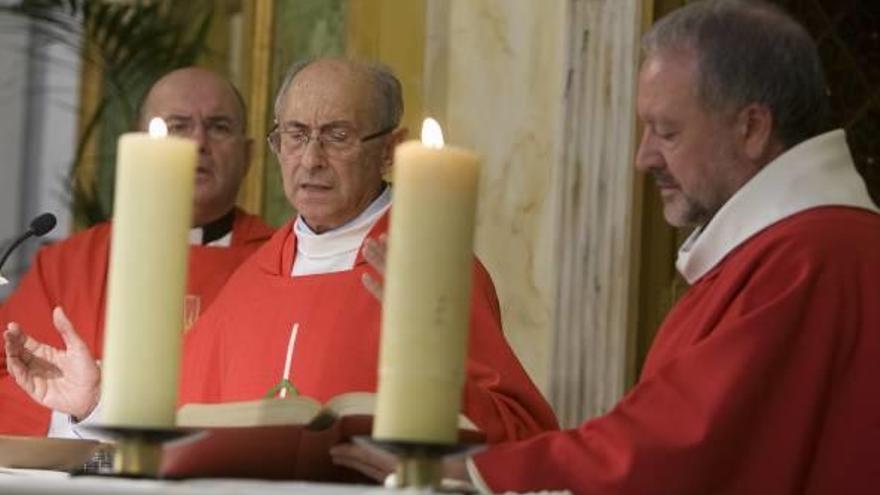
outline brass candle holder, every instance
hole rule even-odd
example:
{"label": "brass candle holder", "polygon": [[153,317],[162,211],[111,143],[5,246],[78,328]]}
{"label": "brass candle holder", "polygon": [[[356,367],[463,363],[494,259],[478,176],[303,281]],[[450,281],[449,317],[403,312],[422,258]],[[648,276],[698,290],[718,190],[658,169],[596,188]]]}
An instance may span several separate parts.
{"label": "brass candle holder", "polygon": [[466,455],[481,449],[483,445],[475,444],[444,444],[412,441],[384,440],[379,440],[372,437],[360,436],[354,438],[354,442],[369,448],[377,448],[393,454],[398,458],[398,462],[395,473],[395,483],[387,488],[402,490],[414,490],[442,493],[468,493],[462,487],[448,488],[443,484],[443,460],[449,457]]}
{"label": "brass candle holder", "polygon": [[133,478],[158,478],[161,462],[162,446],[166,442],[193,434],[195,430],[178,428],[151,428],[95,425],[83,426],[84,429],[112,438],[114,443],[112,467],[108,470],[95,473],[99,475]]}

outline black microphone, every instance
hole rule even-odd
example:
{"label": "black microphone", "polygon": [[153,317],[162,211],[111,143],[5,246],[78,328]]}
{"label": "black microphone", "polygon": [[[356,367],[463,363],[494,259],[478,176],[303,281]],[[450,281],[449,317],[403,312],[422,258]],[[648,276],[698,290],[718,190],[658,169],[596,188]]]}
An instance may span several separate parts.
{"label": "black microphone", "polygon": [[56,217],[51,213],[47,212],[37,216],[31,222],[28,230],[15,239],[6,250],[0,260],[0,272],[2,272],[2,268],[10,255],[23,241],[33,236],[41,237],[51,231],[57,225]]}

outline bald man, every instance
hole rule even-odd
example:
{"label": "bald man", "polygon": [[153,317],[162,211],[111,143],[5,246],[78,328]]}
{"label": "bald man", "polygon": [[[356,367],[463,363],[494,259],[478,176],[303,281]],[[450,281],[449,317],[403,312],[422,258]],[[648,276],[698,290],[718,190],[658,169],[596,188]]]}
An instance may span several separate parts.
{"label": "bald man", "polygon": [[[191,67],[174,71],[159,79],[147,93],[138,114],[138,126],[142,131],[153,117],[165,119],[171,134],[189,138],[197,142],[199,151],[195,187],[187,295],[191,319],[210,305],[232,272],[271,235],[271,229],[258,218],[234,207],[238,189],[249,165],[252,141],[246,137],[246,113],[241,96],[227,80],[205,69]],[[70,344],[55,328],[76,329],[79,339],[95,359],[101,359],[104,333],[104,311],[111,225],[105,222],[40,251],[33,265],[17,289],[0,309],[0,326],[24,327],[31,338],[56,348],[68,348]],[[0,365],[0,433],[27,435],[76,436],[71,419],[84,419],[94,406],[80,407],[51,387],[34,386],[21,389],[7,372],[5,348]]]}
{"label": "bald man", "polygon": [[[276,124],[268,139],[280,165],[285,194],[299,215],[279,230],[232,276],[214,306],[185,337],[180,402],[228,402],[261,398],[286,375],[301,394],[323,401],[347,391],[376,391],[377,379],[380,305],[360,284],[368,269],[361,250],[365,240],[377,238],[387,231],[393,193],[382,178],[392,164],[394,148],[407,133],[399,124],[403,109],[399,80],[385,68],[340,59],[321,59],[292,68],[283,82],[275,104]],[[494,443],[526,438],[557,426],[554,414],[520,364],[503,335],[497,297],[489,274],[475,257],[474,261],[470,332],[462,411]],[[52,359],[60,372],[49,379],[66,398],[76,398],[80,411],[95,406],[100,384],[93,378],[99,372],[75,345]],[[42,372],[32,363],[35,353],[6,333],[6,347],[12,349],[10,361],[24,387]]]}
{"label": "bald man", "polygon": [[[275,126],[268,138],[279,162],[286,197],[299,215],[281,229],[232,277],[214,307],[187,337],[181,387],[181,402],[225,402],[260,398],[287,374],[300,393],[323,401],[348,391],[376,391],[381,306],[360,284],[368,268],[360,251],[365,241],[387,233],[389,214],[393,207],[393,190],[382,180],[392,165],[394,149],[407,132],[398,125],[403,111],[400,83],[387,69],[343,59],[321,59],[292,67],[282,84],[275,102]],[[504,337],[494,285],[483,265],[474,257],[470,332],[462,411],[493,443],[524,438],[557,426],[553,412],[525,372]],[[285,350],[295,349],[288,360]]]}

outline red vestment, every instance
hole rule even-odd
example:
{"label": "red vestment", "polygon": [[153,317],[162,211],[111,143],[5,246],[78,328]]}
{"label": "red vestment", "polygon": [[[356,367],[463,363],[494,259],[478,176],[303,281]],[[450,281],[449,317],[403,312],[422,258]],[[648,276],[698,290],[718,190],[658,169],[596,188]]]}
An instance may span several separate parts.
{"label": "red vestment", "polygon": [[[362,286],[361,277],[370,268],[359,252],[353,269],[340,272],[290,277],[297,241],[290,226],[282,229],[236,272],[213,306],[186,336],[180,403],[234,401],[258,399],[281,380],[292,326],[298,323],[298,333],[289,376],[301,395],[310,396],[322,402],[344,392],[363,391],[374,392],[376,388],[381,304]],[[479,262],[475,261],[469,349],[463,411],[493,442],[527,437],[557,426],[552,410],[532,383],[505,340],[501,328],[498,301],[489,275]],[[367,236],[374,237],[387,231],[388,217],[386,212]]]}
{"label": "red vestment", "polygon": [[548,433],[523,442],[501,446],[479,454],[473,459],[483,480],[494,492],[569,489],[577,493],[612,494],[662,493],[675,494],[735,493],[740,494],[785,494],[876,493],[880,488],[880,215],[864,210],[842,207],[812,208],[779,221],[742,243],[696,282],[671,311],[659,330],[638,383],[611,412],[569,430]]}
{"label": "red vestment", "polygon": [[[63,343],[52,322],[52,309],[60,305],[96,359],[100,359],[103,351],[106,287],[111,229],[110,223],[102,223],[55,244],[44,247],[38,253],[32,266],[15,291],[0,308],[0,325],[5,329],[8,322],[17,322],[26,333],[37,340],[62,349]],[[211,304],[225,282],[240,264],[271,236],[272,230],[257,217],[237,209],[233,226],[231,243],[229,247],[190,246],[189,269],[187,294],[198,295],[202,312]],[[48,429],[51,411],[33,402],[6,372],[5,349],[0,355],[0,434],[45,435]]]}

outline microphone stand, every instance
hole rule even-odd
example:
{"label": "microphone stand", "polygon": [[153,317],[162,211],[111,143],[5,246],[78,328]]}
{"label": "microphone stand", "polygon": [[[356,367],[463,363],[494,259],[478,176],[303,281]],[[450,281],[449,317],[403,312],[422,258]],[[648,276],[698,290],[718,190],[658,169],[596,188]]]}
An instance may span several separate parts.
{"label": "microphone stand", "polygon": [[0,259],[0,286],[8,284],[8,280],[2,276],[2,268],[13,251],[27,239],[34,236],[40,237],[51,231],[56,226],[56,219],[54,215],[50,213],[43,213],[33,219],[30,223],[28,230],[16,238],[6,250]]}

